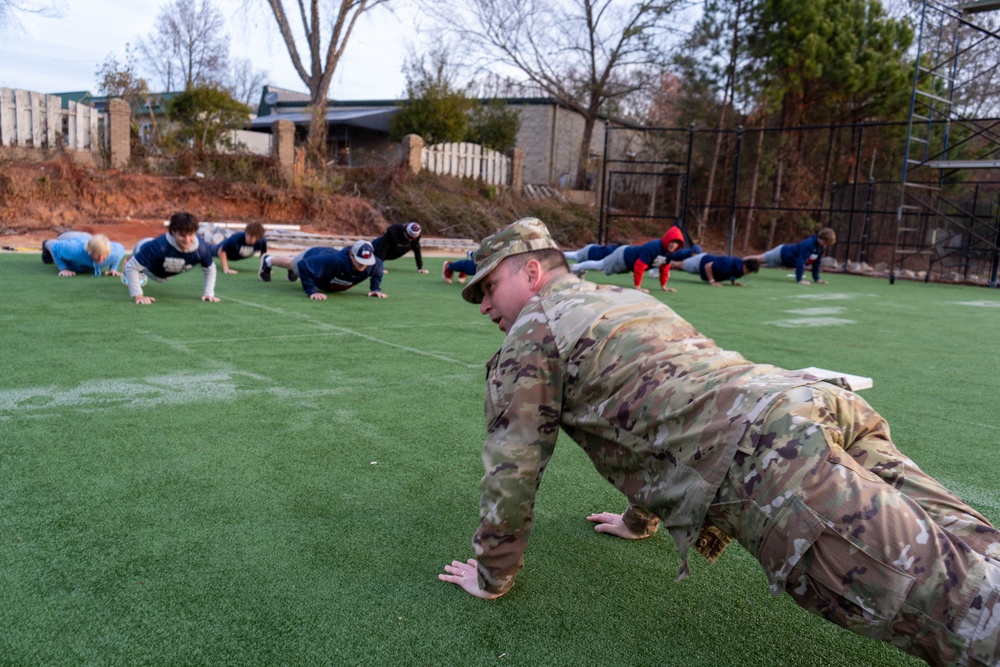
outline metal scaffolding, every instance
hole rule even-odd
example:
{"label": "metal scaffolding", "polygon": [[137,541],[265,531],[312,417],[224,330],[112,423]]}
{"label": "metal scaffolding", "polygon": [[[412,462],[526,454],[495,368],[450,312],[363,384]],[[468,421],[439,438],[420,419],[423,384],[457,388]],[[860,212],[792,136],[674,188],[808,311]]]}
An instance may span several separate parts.
{"label": "metal scaffolding", "polygon": [[[915,64],[896,219],[895,237],[889,278],[891,284],[907,264],[926,265],[925,280],[929,280],[934,271],[960,258],[960,250],[974,236],[976,241],[992,244],[995,250],[1000,242],[1000,220],[995,212],[986,220],[975,210],[969,210],[963,202],[949,197],[945,186],[947,182],[961,180],[961,171],[1000,168],[998,123],[983,123],[964,116],[956,103],[964,87],[971,84],[973,77],[963,75],[961,60],[989,41],[1000,40],[1000,35],[976,24],[971,18],[972,14],[1000,9],[1000,0],[975,0],[951,6],[935,0],[922,0],[917,35]],[[997,258],[1000,253],[994,252],[990,286],[997,286]]]}

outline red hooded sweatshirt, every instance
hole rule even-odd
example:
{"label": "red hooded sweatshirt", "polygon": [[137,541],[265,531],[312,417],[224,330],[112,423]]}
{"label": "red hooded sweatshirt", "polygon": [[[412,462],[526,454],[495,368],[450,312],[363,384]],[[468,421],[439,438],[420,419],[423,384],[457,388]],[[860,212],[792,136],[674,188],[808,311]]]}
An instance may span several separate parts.
{"label": "red hooded sweatshirt", "polygon": [[674,251],[678,250],[684,246],[684,239],[682,231],[676,226],[671,226],[661,239],[657,239],[638,246],[630,246],[626,251],[624,257],[626,265],[633,268],[634,285],[637,289],[641,287],[641,282],[645,272],[652,265],[658,256],[663,256],[666,261],[659,268],[660,284],[663,289],[669,279],[670,265],[670,253],[667,248],[670,241],[676,241],[680,244]]}

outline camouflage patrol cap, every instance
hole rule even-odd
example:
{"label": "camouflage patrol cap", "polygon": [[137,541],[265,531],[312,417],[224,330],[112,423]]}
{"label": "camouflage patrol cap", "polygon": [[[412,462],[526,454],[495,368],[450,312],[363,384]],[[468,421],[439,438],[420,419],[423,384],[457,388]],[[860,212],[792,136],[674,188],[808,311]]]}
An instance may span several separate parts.
{"label": "camouflage patrol cap", "polygon": [[510,256],[543,249],[553,249],[558,250],[558,246],[552,238],[546,226],[536,218],[531,217],[519,219],[499,232],[485,238],[473,256],[476,266],[476,273],[462,291],[463,298],[470,303],[478,304],[482,302],[483,296],[481,282],[504,259]]}

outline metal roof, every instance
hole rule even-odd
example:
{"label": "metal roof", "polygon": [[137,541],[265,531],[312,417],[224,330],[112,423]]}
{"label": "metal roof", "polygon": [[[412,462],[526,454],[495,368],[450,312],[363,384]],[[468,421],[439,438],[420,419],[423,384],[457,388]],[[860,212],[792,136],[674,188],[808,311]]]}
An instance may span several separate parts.
{"label": "metal roof", "polygon": [[995,10],[1000,9],[1000,0],[973,0],[965,2],[960,2],[957,8],[966,13],[975,13]]}
{"label": "metal roof", "polygon": [[[345,125],[384,132],[388,133],[392,116],[399,111],[399,107],[385,107],[370,109],[327,109],[325,117],[328,124]],[[311,114],[306,112],[273,114],[256,118],[248,125],[252,129],[269,129],[272,124],[279,120],[288,120],[299,126],[308,126],[311,121]]]}

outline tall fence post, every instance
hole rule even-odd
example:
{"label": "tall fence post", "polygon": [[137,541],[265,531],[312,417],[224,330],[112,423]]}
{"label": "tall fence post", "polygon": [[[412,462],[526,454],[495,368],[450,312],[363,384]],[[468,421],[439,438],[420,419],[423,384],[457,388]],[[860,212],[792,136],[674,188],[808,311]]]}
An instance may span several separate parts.
{"label": "tall fence post", "polygon": [[607,244],[609,235],[607,227],[609,222],[606,213],[607,205],[610,195],[608,188],[609,181],[608,172],[610,137],[610,124],[608,120],[604,121],[604,141],[601,172],[601,182],[599,204],[599,215],[598,230],[596,242],[600,244]]}
{"label": "tall fence post", "polygon": [[515,148],[507,151],[506,155],[510,158],[510,186],[513,192],[519,194],[523,191],[524,185],[524,175],[525,151],[520,148]]}
{"label": "tall fence post", "polygon": [[693,147],[695,132],[695,124],[691,123],[689,127],[687,151],[682,199],[683,203],[681,229],[688,233],[688,223],[690,192],[690,178],[692,163]]}
{"label": "tall fence post", "polygon": [[994,208],[994,225],[996,229],[996,234],[992,256],[990,276],[988,285],[992,288],[998,287],[998,268],[1000,268],[1000,194],[997,198],[997,203]]}
{"label": "tall fence post", "polygon": [[742,125],[737,127],[736,136],[735,156],[734,160],[730,222],[727,245],[728,249],[727,254],[733,256],[734,249],[736,226],[736,214],[737,208],[742,145],[744,129]]}
{"label": "tall fence post", "polygon": [[288,120],[278,120],[272,123],[272,156],[281,178],[287,183],[291,183],[294,178],[295,153],[294,146],[295,124]]}
{"label": "tall fence post", "polygon": [[108,111],[108,135],[109,167],[114,168],[120,168],[126,166],[130,160],[131,109],[128,103],[118,98],[109,100]]}
{"label": "tall fence post", "polygon": [[422,153],[425,143],[423,139],[419,135],[413,134],[407,134],[402,140],[403,165],[409,168],[412,173],[416,174],[420,172],[422,167]]}
{"label": "tall fence post", "polygon": [[867,249],[869,236],[871,232],[872,217],[875,195],[875,186],[876,182],[874,177],[869,177],[867,189],[866,201],[863,222],[863,228],[861,236],[859,253],[858,254],[859,263],[863,263],[867,261]]}

